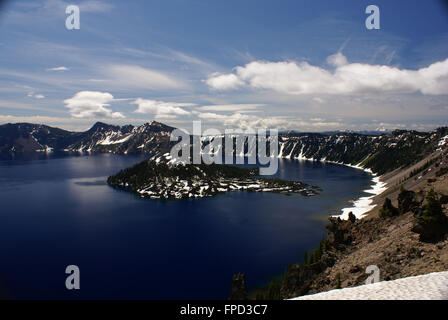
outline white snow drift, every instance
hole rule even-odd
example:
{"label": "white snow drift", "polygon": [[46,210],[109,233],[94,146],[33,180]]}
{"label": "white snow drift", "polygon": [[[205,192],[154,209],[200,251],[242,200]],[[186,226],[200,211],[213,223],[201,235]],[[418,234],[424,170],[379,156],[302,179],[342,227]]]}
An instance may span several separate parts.
{"label": "white snow drift", "polygon": [[440,272],[424,275],[411,277],[390,281],[384,281],[372,284],[355,287],[351,288],[337,289],[326,292],[310,295],[295,298],[291,300],[448,300],[448,272]]}

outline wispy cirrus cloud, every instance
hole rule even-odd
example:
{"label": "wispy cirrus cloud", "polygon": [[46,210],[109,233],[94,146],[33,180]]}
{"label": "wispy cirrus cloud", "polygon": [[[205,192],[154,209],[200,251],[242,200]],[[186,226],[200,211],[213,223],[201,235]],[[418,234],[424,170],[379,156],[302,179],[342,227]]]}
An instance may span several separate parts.
{"label": "wispy cirrus cloud", "polygon": [[259,108],[265,106],[265,104],[223,104],[221,105],[208,105],[199,107],[198,109],[202,111],[227,111],[232,112],[241,111],[239,112],[245,111],[245,112],[249,111],[251,112],[258,111]]}
{"label": "wispy cirrus cloud", "polygon": [[64,66],[58,66],[60,67],[56,67],[45,69],[48,71],[67,71],[70,69]]}
{"label": "wispy cirrus cloud", "polygon": [[36,94],[33,92],[31,92],[27,94],[27,97],[38,99],[43,99],[46,97],[42,94]]}
{"label": "wispy cirrus cloud", "polygon": [[108,81],[116,85],[139,88],[154,90],[158,90],[179,89],[187,87],[187,84],[177,78],[156,70],[146,68],[136,65],[110,65],[101,69],[102,71],[108,77]]}

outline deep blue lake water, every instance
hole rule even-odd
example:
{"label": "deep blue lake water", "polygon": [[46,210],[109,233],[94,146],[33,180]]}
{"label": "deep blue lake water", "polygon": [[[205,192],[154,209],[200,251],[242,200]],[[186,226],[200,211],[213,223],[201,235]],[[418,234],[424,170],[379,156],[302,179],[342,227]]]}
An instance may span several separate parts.
{"label": "deep blue lake water", "polygon": [[[102,154],[86,156],[68,156],[56,155],[0,161],[0,296],[9,298],[116,299],[224,299],[228,297],[233,273],[246,272],[249,287],[260,286],[285,270],[288,264],[301,261],[305,250],[316,246],[325,233],[326,218],[330,214],[337,214],[340,208],[348,206],[348,202],[363,195],[361,191],[371,186],[370,175],[360,170],[337,165],[294,160],[280,160],[277,177],[318,185],[324,189],[320,195],[312,197],[239,191],[204,199],[169,201],[141,199],[133,194],[111,188],[106,183],[107,176],[143,160],[144,156]],[[81,289],[68,291],[65,287],[65,268],[69,265],[79,265],[81,277]]]}

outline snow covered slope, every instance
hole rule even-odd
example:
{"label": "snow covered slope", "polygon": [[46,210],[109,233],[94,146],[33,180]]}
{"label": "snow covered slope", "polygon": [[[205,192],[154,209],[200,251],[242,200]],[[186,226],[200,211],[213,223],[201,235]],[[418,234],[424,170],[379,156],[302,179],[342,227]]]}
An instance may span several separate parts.
{"label": "snow covered slope", "polygon": [[310,295],[295,298],[290,300],[448,300],[448,271],[424,275],[411,277],[390,281],[384,281],[372,284],[355,287],[351,288],[337,289],[326,292]]}

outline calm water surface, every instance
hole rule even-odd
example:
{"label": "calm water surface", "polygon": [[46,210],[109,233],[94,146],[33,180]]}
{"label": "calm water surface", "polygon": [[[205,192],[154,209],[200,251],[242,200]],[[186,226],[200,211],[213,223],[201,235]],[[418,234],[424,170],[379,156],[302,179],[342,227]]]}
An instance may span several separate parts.
{"label": "calm water surface", "polygon": [[[325,234],[326,216],[348,205],[348,201],[362,195],[361,191],[371,185],[369,174],[352,168],[336,165],[294,160],[280,160],[277,177],[318,185],[324,190],[316,197],[290,196],[266,193],[233,192],[205,199],[169,201],[141,199],[133,194],[107,187],[107,176],[143,160],[144,156],[102,154],[87,156],[56,155],[0,161],[0,296],[19,299],[30,298],[45,299],[49,298],[78,299],[108,298],[169,299],[226,299],[229,293],[232,275],[239,272],[246,272],[249,288],[263,284],[273,276],[283,272],[287,265],[302,260],[304,250],[314,247]],[[76,291],[65,290],[65,267],[73,264],[79,266],[81,273],[81,289]]]}

